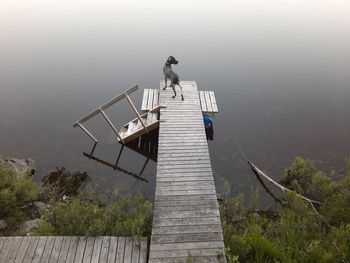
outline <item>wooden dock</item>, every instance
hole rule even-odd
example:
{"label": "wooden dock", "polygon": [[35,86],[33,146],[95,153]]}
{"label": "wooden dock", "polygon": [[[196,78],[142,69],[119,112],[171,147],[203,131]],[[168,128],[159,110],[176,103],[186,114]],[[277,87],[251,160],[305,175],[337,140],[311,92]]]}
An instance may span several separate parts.
{"label": "wooden dock", "polygon": [[0,237],[0,263],[59,263],[63,262],[92,263],[147,263],[147,239],[143,238],[140,241],[134,240],[130,237],[112,237],[108,236],[98,237],[75,237],[67,236],[31,237]]}
{"label": "wooden dock", "polygon": [[179,93],[176,98],[172,99],[173,91],[169,86],[164,92],[164,82],[161,82],[159,96],[159,104],[166,107],[160,109],[159,137],[157,170],[153,225],[149,256],[149,262],[186,262],[186,259],[191,258],[196,262],[225,262],[223,237],[218,204],[203,120],[201,103],[196,81],[182,81],[184,96],[183,102]]}

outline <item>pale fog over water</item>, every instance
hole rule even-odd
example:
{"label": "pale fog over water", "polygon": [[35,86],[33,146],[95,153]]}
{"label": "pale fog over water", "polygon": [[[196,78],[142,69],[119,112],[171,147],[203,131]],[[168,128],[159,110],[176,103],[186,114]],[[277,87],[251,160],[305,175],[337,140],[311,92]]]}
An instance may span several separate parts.
{"label": "pale fog over water", "polygon": [[[118,189],[123,193],[141,192],[152,199],[154,191],[156,164],[150,160],[143,174],[149,183],[136,180],[131,176],[87,159],[81,152],[90,150],[91,142],[81,130],[71,127],[74,121],[135,83],[141,88],[131,97],[140,110],[143,88],[159,88],[163,64],[170,54],[180,61],[174,68],[182,80],[196,80],[199,90],[214,90],[220,111],[214,118],[214,141],[208,143],[218,192],[222,192],[225,181],[232,184],[231,194],[242,192],[249,193],[258,183],[239,152],[239,148],[252,161],[274,178],[280,178],[295,156],[299,155],[315,161],[317,167],[340,172],[344,169],[344,158],[350,154],[350,2],[338,0],[283,0],[262,1],[258,0],[222,1],[106,1],[0,0],[0,153],[6,157],[29,158],[36,160],[37,166],[36,178],[40,178],[57,167],[65,167],[72,171],[86,171],[92,178],[91,182],[96,188],[106,190]],[[114,143],[109,128],[100,116],[87,125],[101,140],[95,154],[113,163],[117,157],[120,145]],[[124,169],[137,173],[142,169],[146,157],[126,149],[118,163]],[[135,117],[124,100],[108,112],[117,127]]]}

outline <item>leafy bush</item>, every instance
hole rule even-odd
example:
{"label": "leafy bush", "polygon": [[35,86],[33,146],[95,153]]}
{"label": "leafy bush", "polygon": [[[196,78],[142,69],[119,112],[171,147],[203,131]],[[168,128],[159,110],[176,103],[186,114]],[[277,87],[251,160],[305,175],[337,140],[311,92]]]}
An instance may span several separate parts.
{"label": "leafy bush", "polygon": [[316,213],[310,205],[293,193],[287,195],[287,206],[277,207],[274,216],[266,214],[263,210],[255,208],[249,209],[243,208],[243,195],[226,201],[220,209],[223,226],[227,257],[238,256],[240,262],[305,262],[309,263],[318,262],[350,262],[350,161],[348,171],[340,180],[334,181],[323,172],[315,169],[312,163],[298,156],[286,171],[284,183],[298,193],[321,201],[321,205],[316,207],[319,213]]}
{"label": "leafy bush", "polygon": [[74,198],[65,203],[57,205],[50,212],[45,212],[35,232],[38,235],[76,235],[80,236],[89,235],[95,236],[100,235],[114,235],[118,236],[127,235],[131,235],[135,237],[140,237],[146,235],[150,235],[152,214],[152,204],[141,196],[135,196],[116,200],[105,206],[92,202],[85,202],[78,198]]}
{"label": "leafy bush", "polygon": [[4,219],[8,226],[5,230],[3,234],[8,234],[12,232],[17,229],[20,223],[26,220],[31,219],[30,203],[37,199],[38,193],[38,187],[33,183],[30,175],[23,175],[23,177],[17,179],[17,177],[14,170],[10,168],[4,167],[2,159],[0,157],[0,219]]}

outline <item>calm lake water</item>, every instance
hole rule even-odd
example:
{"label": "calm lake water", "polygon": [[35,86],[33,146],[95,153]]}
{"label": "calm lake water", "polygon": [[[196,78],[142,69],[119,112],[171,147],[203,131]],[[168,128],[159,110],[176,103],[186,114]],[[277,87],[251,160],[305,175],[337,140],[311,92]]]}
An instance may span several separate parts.
{"label": "calm lake water", "polygon": [[[170,54],[180,61],[174,68],[182,80],[196,80],[199,90],[215,90],[220,113],[214,117],[214,142],[208,142],[218,190],[222,192],[225,181],[232,185],[231,195],[241,192],[249,193],[258,183],[239,152],[238,147],[252,161],[274,178],[280,178],[295,156],[299,155],[314,160],[317,167],[340,172],[344,167],[344,158],[350,154],[350,2],[340,0],[310,1],[294,0],[276,1],[185,1],[87,1],[1,0],[0,5],[0,153],[5,157],[32,158],[37,162],[36,178],[40,178],[50,171],[62,166],[72,171],[87,171],[92,178],[91,185],[108,192],[117,189],[123,193],[140,192],[150,197],[154,194],[156,164],[150,160],[143,175],[150,183],[139,181],[128,175],[87,159],[81,152],[90,150],[91,142],[81,131],[72,127],[74,121],[135,83],[140,84],[140,90],[131,96],[140,109],[143,88],[158,88],[164,62]],[[86,125],[102,140],[96,151],[97,155],[113,163],[117,157],[121,145],[111,143],[110,131],[101,117]],[[139,173],[146,158],[130,150],[125,150],[119,162],[120,166],[129,171]],[[124,124],[134,116],[125,100],[108,112],[116,124]]]}

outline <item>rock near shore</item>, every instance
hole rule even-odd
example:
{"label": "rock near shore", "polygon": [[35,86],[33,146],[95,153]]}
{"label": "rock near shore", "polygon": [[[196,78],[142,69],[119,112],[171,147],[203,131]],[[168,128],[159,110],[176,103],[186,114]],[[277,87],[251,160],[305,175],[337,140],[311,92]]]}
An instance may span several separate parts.
{"label": "rock near shore", "polygon": [[15,170],[15,175],[17,179],[19,179],[28,174],[33,175],[35,172],[35,161],[31,159],[25,159],[9,158],[5,158],[3,162],[4,167],[6,167],[11,168]]}

